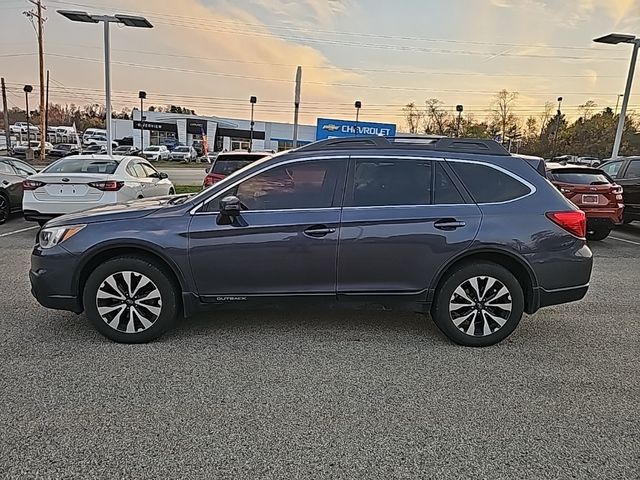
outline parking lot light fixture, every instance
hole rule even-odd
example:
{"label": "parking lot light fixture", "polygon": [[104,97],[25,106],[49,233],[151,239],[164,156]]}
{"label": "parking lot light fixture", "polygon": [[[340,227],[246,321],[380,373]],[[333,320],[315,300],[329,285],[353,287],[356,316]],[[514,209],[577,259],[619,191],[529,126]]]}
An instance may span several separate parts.
{"label": "parking lot light fixture", "polygon": [[248,149],[248,153],[252,151],[253,134],[254,130],[254,107],[257,102],[257,97],[255,96],[251,96],[250,98],[251,110],[250,131],[250,140]]}
{"label": "parking lot light fixture", "polygon": [[112,155],[112,133],[111,118],[112,114],[111,101],[110,49],[110,24],[114,23],[126,26],[140,28],[152,28],[153,26],[145,17],[118,14],[114,15],[104,15],[90,14],[83,11],[61,10],[57,10],[58,13],[71,21],[85,23],[97,23],[102,22],[104,25],[104,44],[105,66],[105,123],[107,134],[107,154]]}
{"label": "parking lot light fixture", "polygon": [[355,101],[356,115],[354,132],[354,136],[357,136],[358,134],[359,113],[359,112],[361,108],[363,106],[362,105],[361,101],[357,100],[359,101]]}
{"label": "parking lot light fixture", "polygon": [[456,127],[456,138],[460,137],[459,136],[459,133],[461,120],[461,116],[464,109],[463,105],[459,104],[460,105],[456,105],[456,110],[458,113],[458,115]]}
{"label": "parking lot light fixture", "polygon": [[143,114],[144,110],[143,103],[144,105],[144,99],[146,99],[146,92],[144,91],[139,91],[140,107],[140,150],[144,152],[144,136],[143,138],[144,132],[144,122],[145,118]]}
{"label": "parking lot light fixture", "polygon": [[618,157],[624,129],[628,104],[631,91],[638,53],[640,46],[640,39],[633,35],[612,33],[602,37],[594,39],[594,42],[615,45],[622,43],[632,44],[633,48],[631,57],[629,70],[617,128],[611,158]]}
{"label": "parking lot light fixture", "polygon": [[32,92],[34,88],[30,85],[26,85],[22,88],[25,93],[26,112],[27,122],[27,141],[28,149],[30,149],[30,127],[31,129],[30,120],[29,103],[28,98],[28,94]]}

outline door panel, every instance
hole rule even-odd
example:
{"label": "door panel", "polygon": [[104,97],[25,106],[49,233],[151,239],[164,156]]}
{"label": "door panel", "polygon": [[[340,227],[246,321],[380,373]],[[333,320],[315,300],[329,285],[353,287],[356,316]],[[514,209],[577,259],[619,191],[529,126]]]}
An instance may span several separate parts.
{"label": "door panel", "polygon": [[636,218],[640,218],[640,160],[631,160],[625,170],[623,178],[618,178],[616,181],[619,185],[623,187],[623,195],[625,206],[625,213]]}
{"label": "door panel", "polygon": [[[330,294],[335,294],[337,244],[340,215],[339,207],[313,210],[249,211],[243,212],[233,225],[217,225],[216,214],[194,215],[190,227],[190,258],[192,271],[199,295],[208,297],[215,302],[215,296],[226,295]],[[327,229],[327,233],[322,236],[321,226]],[[304,232],[314,226],[314,231]]]}
{"label": "door panel", "polygon": [[450,259],[469,246],[477,234],[481,219],[481,212],[475,204],[463,205],[452,205],[353,207],[344,207],[339,239],[338,293],[418,293],[428,288],[437,270]]}

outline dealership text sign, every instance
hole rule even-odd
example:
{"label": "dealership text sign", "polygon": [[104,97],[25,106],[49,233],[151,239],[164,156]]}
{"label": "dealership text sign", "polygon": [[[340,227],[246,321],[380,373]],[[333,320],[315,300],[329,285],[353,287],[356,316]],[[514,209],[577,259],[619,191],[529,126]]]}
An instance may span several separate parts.
{"label": "dealership text sign", "polygon": [[319,118],[317,122],[316,136],[316,140],[320,140],[329,138],[357,136],[395,136],[396,132],[396,124],[389,124],[366,122],[358,122],[356,128],[356,122],[348,120],[326,119]]}

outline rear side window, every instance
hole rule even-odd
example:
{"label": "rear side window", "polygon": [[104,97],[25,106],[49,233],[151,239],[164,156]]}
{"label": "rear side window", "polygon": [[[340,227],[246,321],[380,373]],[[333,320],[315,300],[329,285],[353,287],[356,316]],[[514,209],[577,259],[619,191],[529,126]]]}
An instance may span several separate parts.
{"label": "rear side window", "polygon": [[531,191],[529,187],[509,175],[489,166],[479,164],[451,161],[450,164],[452,168],[477,203],[494,203],[512,200],[528,195]]}
{"label": "rear side window", "polygon": [[568,184],[591,185],[605,185],[611,183],[611,180],[602,172],[577,172],[557,170],[548,172],[548,176],[550,180]]}
{"label": "rear side window", "polygon": [[353,198],[352,205],[357,206],[419,205],[428,205],[432,203],[432,161],[396,159],[391,159],[367,160],[357,160],[355,165]]}
{"label": "rear side window", "polygon": [[460,194],[452,180],[442,166],[440,162],[436,162],[434,189],[434,204],[461,204],[466,203],[461,194]]}
{"label": "rear side window", "polygon": [[619,161],[615,162],[612,162],[602,166],[600,168],[613,178],[617,178],[618,174],[619,171],[622,166],[623,161]]}
{"label": "rear side window", "polygon": [[625,173],[624,178],[640,178],[640,160],[635,160],[631,161]]}

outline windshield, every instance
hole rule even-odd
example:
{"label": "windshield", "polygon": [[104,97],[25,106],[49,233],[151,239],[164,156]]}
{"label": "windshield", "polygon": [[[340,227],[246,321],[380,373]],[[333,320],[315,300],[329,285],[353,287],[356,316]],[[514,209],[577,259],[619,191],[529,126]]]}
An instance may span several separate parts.
{"label": "windshield", "polygon": [[599,171],[587,171],[569,170],[565,171],[561,170],[549,171],[550,180],[568,184],[589,185],[606,185],[614,182],[603,172]]}
{"label": "windshield", "polygon": [[156,146],[151,146],[147,148],[147,151],[159,151],[160,149],[160,147]]}
{"label": "windshield", "polygon": [[187,152],[189,151],[189,147],[177,147],[173,150],[176,152]]}
{"label": "windshield", "polygon": [[119,164],[118,160],[99,159],[68,158],[70,159],[63,159],[56,162],[43,170],[42,173],[85,173],[111,175],[115,172]]}

